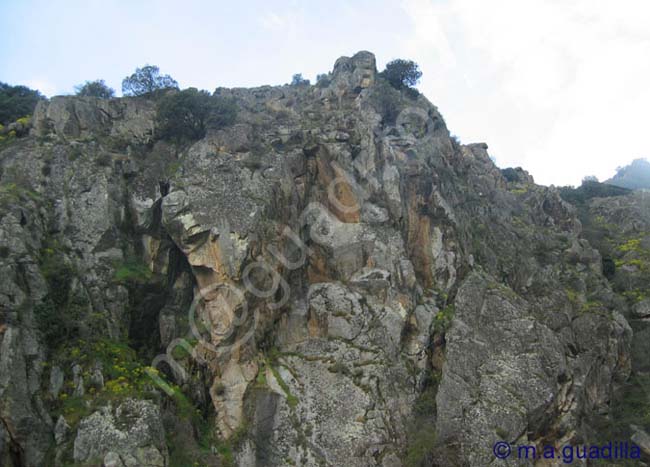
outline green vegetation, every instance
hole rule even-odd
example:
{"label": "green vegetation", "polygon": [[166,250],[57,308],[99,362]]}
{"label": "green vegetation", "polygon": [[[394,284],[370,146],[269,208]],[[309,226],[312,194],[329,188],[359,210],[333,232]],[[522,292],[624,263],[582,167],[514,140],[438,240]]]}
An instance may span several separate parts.
{"label": "green vegetation", "polygon": [[559,191],[562,198],[569,203],[576,205],[583,205],[590,199],[598,197],[609,197],[626,195],[630,193],[630,190],[615,186],[587,180],[583,182],[581,186],[577,188],[569,187],[561,187]]}
{"label": "green vegetation", "polygon": [[37,103],[44,98],[40,93],[25,86],[12,86],[8,84],[0,82],[0,124],[6,125],[15,121],[27,115],[32,115]]}
{"label": "green vegetation", "polygon": [[296,407],[299,401],[297,397],[292,394],[288,385],[281,376],[277,368],[278,365],[282,365],[279,362],[280,353],[276,347],[271,347],[267,353],[267,358],[262,361],[260,365],[256,379],[256,386],[261,388],[267,386],[266,370],[270,369],[275,379],[285,394],[288,406],[292,409]]}
{"label": "green vegetation", "polygon": [[620,252],[624,253],[631,252],[641,252],[641,238],[635,238],[627,241],[621,245],[617,248]]}
{"label": "green vegetation", "polygon": [[611,314],[605,305],[601,302],[597,300],[589,300],[582,304],[579,310],[580,313],[589,313],[598,314],[602,315],[606,317],[611,317]]}
{"label": "green vegetation", "polygon": [[637,289],[633,289],[629,290],[623,292],[622,294],[632,305],[646,299],[650,297],[647,290]]}
{"label": "green vegetation", "polygon": [[206,91],[191,88],[181,91],[167,94],[158,102],[157,117],[159,125],[159,133],[162,138],[178,141],[200,139],[205,135],[207,128],[221,128],[233,124],[236,118],[237,110],[236,105],[232,99],[216,96],[212,96]]}
{"label": "green vegetation", "polygon": [[416,401],[408,428],[408,440],[406,449],[404,453],[403,464],[406,467],[419,467],[427,464],[428,459],[434,448],[436,439],[435,431],[436,396],[441,376],[439,372],[428,370],[424,383],[424,389],[421,393]]}
{"label": "green vegetation", "polygon": [[643,247],[644,235],[632,238],[629,238],[622,243],[615,247],[615,252],[618,257],[614,259],[615,268],[619,268],[623,266],[635,267],[639,272],[646,272],[650,270],[650,250]]}
{"label": "green vegetation", "polygon": [[517,188],[510,190],[509,191],[514,194],[519,195],[524,194],[528,192],[528,189],[524,187],[522,188]]}
{"label": "green vegetation", "polygon": [[290,84],[293,86],[306,86],[310,84],[310,83],[309,79],[307,79],[303,78],[302,74],[298,73],[299,74],[295,74],[292,76],[292,80]]}
{"label": "green vegetation", "polygon": [[316,78],[316,85],[319,87],[325,87],[329,85],[331,81],[330,78],[329,74],[323,73],[325,74],[318,74]]}
{"label": "green vegetation", "polygon": [[29,126],[31,122],[31,116],[23,116],[25,117],[18,118],[15,122],[25,126]]}
{"label": "green vegetation", "polygon": [[578,292],[571,288],[565,288],[565,293],[570,303],[575,307],[579,306],[581,300],[581,296]]}
{"label": "green vegetation", "polygon": [[612,403],[612,409],[614,421],[614,427],[623,430],[629,427],[630,424],[635,424],[641,427],[645,430],[650,431],[650,395],[647,390],[650,386],[650,377],[646,375],[642,375],[636,374],[631,377],[626,386],[622,389],[621,393],[615,396]]}
{"label": "green vegetation", "polygon": [[[647,389],[650,385],[650,376],[633,373],[629,380],[621,388],[614,392],[610,407],[609,416],[597,418],[591,422],[601,442],[618,439],[622,440],[629,439],[632,434],[631,425],[635,425],[646,431],[650,431],[650,394]],[[638,465],[638,462],[632,463],[619,462],[615,465]]]}
{"label": "green vegetation", "polygon": [[504,178],[509,182],[517,182],[521,181],[519,175],[518,170],[514,168],[510,167],[508,168],[502,169],[501,172]]}
{"label": "green vegetation", "polygon": [[297,397],[292,394],[289,387],[286,383],[282,378],[278,371],[275,367],[271,365],[270,367],[273,374],[278,383],[284,392],[286,396],[287,400],[287,404],[288,404],[290,408],[295,408],[299,401]]}
{"label": "green vegetation", "polygon": [[[78,338],[73,344],[66,344],[57,354],[55,359],[61,366],[69,368],[74,364],[80,365],[82,369],[82,375],[86,384],[87,392],[82,396],[73,395],[74,387],[70,379],[64,387],[64,391],[59,396],[58,400],[52,401],[55,413],[63,415],[72,427],[82,418],[96,408],[104,405],[110,401],[120,401],[127,397],[146,398],[151,397],[155,388],[152,381],[146,373],[147,368],[139,360],[134,350],[125,343],[107,339],[100,339],[92,343]],[[104,380],[104,387],[88,386],[91,374],[96,365],[101,369]]]}
{"label": "green vegetation", "polygon": [[77,271],[67,260],[59,243],[53,239],[49,239],[41,251],[39,265],[41,272],[47,283],[48,292],[41,302],[34,307],[34,313],[37,325],[45,341],[50,349],[54,349],[63,343],[79,336],[79,325],[80,319],[88,309],[88,301],[81,295],[72,293],[71,285]]}
{"label": "green vegetation", "polygon": [[571,307],[576,311],[581,314],[589,313],[602,315],[608,318],[612,317],[611,312],[603,302],[597,299],[587,298],[581,293],[569,287],[563,290],[571,304]]}
{"label": "green vegetation", "polygon": [[385,70],[380,73],[380,76],[386,80],[393,87],[399,90],[412,88],[417,84],[421,77],[422,73],[419,68],[418,64],[411,60],[397,59],[387,63]]}
{"label": "green vegetation", "polygon": [[31,187],[14,182],[8,182],[0,185],[0,206],[5,206],[10,204],[28,202],[28,201],[37,202],[41,201],[41,195],[31,189]]}
{"label": "green vegetation", "polygon": [[[179,387],[166,381],[163,375],[157,369],[143,365],[132,348],[123,342],[100,338],[96,343],[79,340],[62,348],[54,359],[64,369],[76,364],[81,365],[86,391],[83,396],[74,395],[74,383],[68,378],[62,392],[56,400],[50,401],[53,413],[63,415],[70,426],[74,429],[81,419],[101,407],[113,402],[114,406],[129,397],[140,399],[158,398],[159,389],[150,375],[157,375],[172,391],[170,400],[175,416],[189,423],[194,432],[186,437],[178,437],[176,433],[168,433],[167,442],[170,452],[170,466],[186,467],[196,465],[213,465],[212,447],[216,446],[224,465],[232,465],[233,444],[244,435],[239,430],[230,441],[219,440],[214,433],[211,424],[203,417],[202,413],[183,393]],[[97,367],[101,368],[104,379],[104,386],[90,386],[92,371]],[[187,440],[193,441],[193,436],[198,437],[198,445],[187,446]]]}
{"label": "green vegetation", "polygon": [[[6,134],[0,134],[0,145],[10,142],[14,140],[16,136],[16,132],[12,130],[13,131],[10,131]],[[2,132],[4,126],[0,124],[0,132]]]}
{"label": "green vegetation", "polygon": [[[587,206],[578,205],[579,218],[582,223],[584,235],[594,247],[598,249],[602,257],[603,271],[606,278],[610,280],[615,291],[625,297],[629,304],[633,304],[647,297],[650,290],[647,285],[650,281],[650,231],[639,231],[635,228],[631,229],[619,223],[609,222],[603,215],[591,212]],[[611,189],[629,191],[611,185]]]}
{"label": "green vegetation", "polygon": [[627,266],[634,267],[640,270],[644,270],[646,263],[643,261],[639,259],[618,259],[614,261],[617,268],[624,266]]}
{"label": "green vegetation", "polygon": [[436,440],[434,424],[430,426],[424,427],[420,430],[416,431],[409,440],[409,444],[407,452],[404,458],[404,467],[420,467],[432,451]]}
{"label": "green vegetation", "polygon": [[161,75],[158,66],[146,65],[141,68],[137,68],[133,74],[125,78],[122,82],[122,91],[124,96],[139,96],[149,94],[166,89],[178,89],[178,84],[170,75]]}
{"label": "green vegetation", "polygon": [[0,124],[0,146],[9,143],[13,141],[17,138],[22,137],[27,135],[31,126],[31,116],[25,116],[20,118],[19,118],[14,122],[15,124],[10,131],[6,131],[4,125]]}
{"label": "green vegetation", "polygon": [[94,97],[104,99],[109,99],[114,97],[114,90],[105,84],[104,80],[97,80],[93,81],[87,81],[81,85],[75,86],[75,91],[78,96],[90,97]]}
{"label": "green vegetation", "polygon": [[227,440],[220,439],[213,435],[212,441],[215,446],[220,458],[221,464],[224,467],[235,467],[236,465],[234,456],[234,452],[239,448],[241,444],[248,435],[249,428],[247,423],[243,422],[238,428]]}
{"label": "green vegetation", "polygon": [[453,304],[449,304],[439,311],[434,317],[433,324],[434,328],[434,332],[440,333],[444,333],[450,328],[455,312],[455,308]]}
{"label": "green vegetation", "polygon": [[179,344],[175,345],[171,351],[172,357],[176,360],[186,360],[192,357],[192,349],[197,345],[199,341],[195,337],[190,339],[183,339],[189,347],[189,351],[184,345]]}
{"label": "green vegetation", "polygon": [[397,91],[384,80],[379,80],[372,89],[372,93],[370,99],[372,105],[382,118],[382,122],[386,125],[394,125],[401,109],[401,94]]}
{"label": "green vegetation", "polygon": [[192,467],[201,465],[194,458],[184,445],[178,441],[175,436],[168,434],[166,438],[166,443],[169,450],[169,467]]}
{"label": "green vegetation", "polygon": [[118,282],[125,283],[144,283],[151,279],[152,273],[148,266],[140,261],[136,260],[129,260],[121,264],[117,265],[114,275],[114,279]]}
{"label": "green vegetation", "polygon": [[171,391],[171,396],[175,409],[175,413],[177,417],[189,423],[193,431],[193,434],[181,434],[168,430],[166,439],[170,455],[169,467],[181,467],[215,465],[218,456],[221,465],[227,467],[234,466],[234,452],[247,433],[247,427],[245,423],[227,440],[220,439],[215,431],[214,426],[182,391],[177,385],[165,381],[164,376],[151,367],[147,367],[146,372],[155,374],[157,379],[160,378]]}

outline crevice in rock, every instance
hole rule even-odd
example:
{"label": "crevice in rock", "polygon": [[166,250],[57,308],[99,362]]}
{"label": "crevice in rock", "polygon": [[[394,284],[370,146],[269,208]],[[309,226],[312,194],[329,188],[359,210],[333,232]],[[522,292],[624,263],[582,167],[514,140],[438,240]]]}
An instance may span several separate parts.
{"label": "crevice in rock", "polygon": [[170,190],[170,182],[167,178],[167,180],[160,180],[159,182],[159,186],[161,197],[164,197],[168,195]]}
{"label": "crevice in rock", "polygon": [[[178,278],[186,272],[191,279],[191,288],[195,282],[193,273],[185,255],[177,246],[162,224],[162,197],[156,200],[150,210],[150,223],[143,228],[137,229],[133,209],[130,203],[131,196],[127,187],[125,193],[125,220],[122,230],[125,237],[123,248],[126,257],[131,254],[138,258],[146,258],[141,236],[148,235],[160,242],[155,251],[149,252],[159,258],[166,255],[164,259],[154,261],[154,275],[147,281],[126,284],[129,291],[129,311],[128,336],[131,344],[139,354],[152,356],[161,350],[160,316],[163,309],[167,308],[173,311],[174,315],[186,312],[190,303],[183,296],[192,296],[189,290],[175,290],[174,286]],[[166,270],[162,275],[155,267],[161,267],[160,260],[166,266]],[[161,191],[165,192],[161,183]],[[179,329],[174,332],[178,335]]]}
{"label": "crevice in rock", "polygon": [[25,467],[24,454],[22,446],[15,440],[7,423],[3,418],[0,418],[2,425],[1,429],[6,433],[9,438],[8,449],[6,453],[0,452],[0,461],[8,460],[12,463],[5,467]]}

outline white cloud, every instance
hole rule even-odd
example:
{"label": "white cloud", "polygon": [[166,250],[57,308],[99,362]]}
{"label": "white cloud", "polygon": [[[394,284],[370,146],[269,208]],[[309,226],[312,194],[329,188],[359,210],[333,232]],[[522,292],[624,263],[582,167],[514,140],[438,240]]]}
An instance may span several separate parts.
{"label": "white cloud", "polygon": [[425,73],[420,89],[445,113],[451,131],[459,134],[464,141],[485,140],[502,165],[523,165],[540,183],[577,184],[584,175],[591,174],[604,178],[612,175],[615,167],[626,163],[633,158],[650,154],[650,146],[645,137],[646,113],[650,105],[650,92],[647,85],[650,79],[650,3],[643,0],[608,2],[597,0],[498,0],[488,2],[481,0],[452,0],[445,2],[422,0],[407,0],[402,5],[414,25],[404,42],[405,51],[420,63]]}
{"label": "white cloud", "polygon": [[35,78],[33,79],[28,79],[25,83],[21,83],[28,87],[39,91],[46,96],[50,97],[54,95],[60,94],[58,87],[45,79],[39,78]]}
{"label": "white cloud", "polygon": [[305,22],[301,10],[297,7],[293,7],[283,11],[269,11],[263,14],[259,19],[259,21],[263,28],[269,32],[275,34],[280,34],[289,38],[295,38],[298,34],[301,24]]}
{"label": "white cloud", "polygon": [[262,26],[269,30],[275,31],[282,30],[287,22],[286,18],[284,18],[273,12],[267,12],[260,20]]}

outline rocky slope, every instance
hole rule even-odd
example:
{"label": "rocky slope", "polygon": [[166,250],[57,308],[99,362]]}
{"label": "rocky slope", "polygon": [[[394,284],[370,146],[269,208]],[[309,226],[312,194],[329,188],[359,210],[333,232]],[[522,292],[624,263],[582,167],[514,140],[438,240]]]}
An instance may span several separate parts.
{"label": "rocky slope", "polygon": [[[0,308],[0,460],[7,466],[76,465],[400,466],[405,465],[484,465],[497,463],[491,450],[495,441],[545,445],[581,444],[599,439],[598,427],[612,425],[611,406],[631,375],[648,369],[631,356],[643,353],[648,340],[634,338],[631,326],[647,320],[645,286],[614,288],[603,274],[602,254],[586,239],[575,207],[564,201],[556,189],[539,186],[521,169],[505,177],[489,158],[486,144],[461,145],[451,137],[438,110],[423,97],[392,89],[377,76],[373,54],[364,52],[338,59],[327,79],[316,85],[216,90],[237,100],[238,122],[189,145],[175,145],[156,138],[155,102],[144,97],[107,100],[59,96],[37,106],[30,135],[4,146],[0,153]],[[593,202],[588,208],[606,224],[646,201],[629,196]],[[634,224],[635,251],[647,261],[648,221]],[[635,275],[648,264],[635,262]]]}

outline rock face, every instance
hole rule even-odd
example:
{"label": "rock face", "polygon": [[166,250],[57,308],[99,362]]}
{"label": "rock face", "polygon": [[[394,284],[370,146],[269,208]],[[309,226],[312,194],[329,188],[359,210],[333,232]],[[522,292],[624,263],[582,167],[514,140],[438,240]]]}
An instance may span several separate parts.
{"label": "rock face", "polygon": [[74,460],[80,463],[91,462],[97,459],[104,459],[104,464],[111,463],[116,466],[126,466],[133,465],[151,467],[164,467],[166,463],[166,449],[163,429],[160,412],[156,406],[146,401],[128,399],[113,410],[110,406],[81,420],[74,440],[73,455]]}
{"label": "rock face", "polygon": [[[525,444],[577,444],[597,438],[592,424],[606,419],[613,396],[643,363],[632,358],[631,348],[641,348],[626,319],[648,320],[642,300],[633,311],[603,275],[603,254],[586,239],[575,207],[564,201],[556,189],[539,186],[521,169],[505,177],[488,156],[486,143],[461,145],[451,138],[439,111],[421,95],[394,90],[377,75],[373,54],[363,52],[337,60],[331,73],[317,85],[216,90],[217,94],[235,99],[239,110],[235,125],[211,129],[202,140],[176,146],[159,138],[155,130],[155,103],[145,97],[109,100],[60,96],[38,105],[31,134],[0,150],[0,268],[5,279],[0,282],[0,458],[5,466],[38,466],[51,457],[53,465],[143,465],[336,466],[483,465],[493,463],[492,445],[499,439]],[[613,220],[624,207],[614,205],[605,216]]]}
{"label": "rock face", "polygon": [[[576,404],[577,400],[588,403],[591,410],[602,410],[608,403],[609,392],[602,389],[612,381],[623,381],[629,372],[629,364],[621,357],[628,350],[631,331],[623,316],[604,317],[597,315],[586,315],[570,321],[570,313],[556,310],[561,316],[557,322],[565,331],[558,333],[535,317],[530,305],[507,289],[478,274],[472,274],[462,285],[456,298],[456,314],[449,334],[443,378],[437,395],[438,415],[437,429],[440,437],[450,443],[458,443],[471,465],[488,464],[494,455],[484,446],[491,446],[501,439],[528,445],[540,443],[552,429],[564,434],[555,441],[559,447],[570,442],[577,434],[574,425],[581,409]],[[580,356],[576,359],[567,358],[562,349],[574,345]]]}

